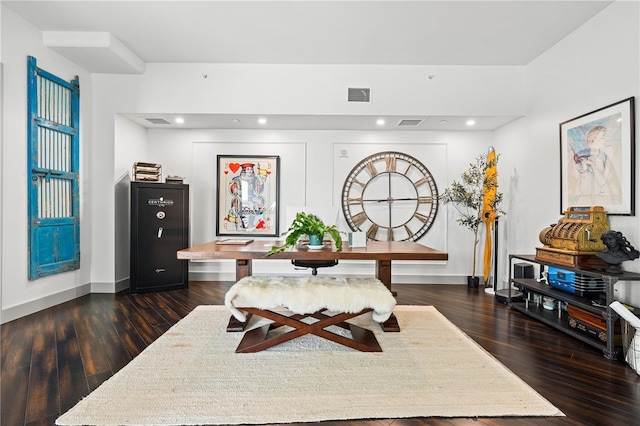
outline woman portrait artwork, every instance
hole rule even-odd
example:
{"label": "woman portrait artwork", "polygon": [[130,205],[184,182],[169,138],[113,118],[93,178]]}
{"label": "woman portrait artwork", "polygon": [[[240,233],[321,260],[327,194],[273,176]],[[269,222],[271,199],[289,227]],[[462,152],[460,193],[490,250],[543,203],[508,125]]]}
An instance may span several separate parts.
{"label": "woman portrait artwork", "polygon": [[617,205],[622,203],[622,189],[620,172],[621,168],[621,161],[620,114],[615,114],[610,116],[575,127],[568,130],[568,146],[571,151],[567,157],[569,174],[569,205],[575,206],[592,205]]}

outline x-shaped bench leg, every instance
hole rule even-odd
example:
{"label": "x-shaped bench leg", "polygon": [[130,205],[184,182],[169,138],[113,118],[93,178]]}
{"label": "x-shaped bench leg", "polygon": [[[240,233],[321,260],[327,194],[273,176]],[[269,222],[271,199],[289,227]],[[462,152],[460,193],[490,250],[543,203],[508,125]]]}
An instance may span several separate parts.
{"label": "x-shaped bench leg", "polygon": [[[249,313],[274,321],[274,323],[265,325],[246,332],[235,353],[242,353],[257,352],[308,334],[313,334],[354,349],[366,352],[381,352],[382,350],[373,332],[344,321],[372,310],[367,309],[357,313],[340,313],[333,316],[325,315],[321,311],[306,315],[294,315],[288,316],[272,311],[253,308],[239,308]],[[324,329],[332,325],[351,330],[352,339]],[[290,326],[294,330],[278,335],[268,337],[268,332],[283,326]],[[308,324],[301,320],[311,316],[319,321]]]}

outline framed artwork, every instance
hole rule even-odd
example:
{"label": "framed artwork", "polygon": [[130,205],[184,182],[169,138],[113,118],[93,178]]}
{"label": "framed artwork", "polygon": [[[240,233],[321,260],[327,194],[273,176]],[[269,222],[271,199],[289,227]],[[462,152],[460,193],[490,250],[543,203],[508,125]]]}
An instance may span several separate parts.
{"label": "framed artwork", "polygon": [[635,215],[635,142],[634,119],[634,96],[567,121],[560,124],[561,215],[570,207],[585,206],[603,206],[609,215]]}
{"label": "framed artwork", "polygon": [[280,160],[279,156],[239,156],[217,155],[217,197],[216,236],[278,236],[279,212],[279,188]]}

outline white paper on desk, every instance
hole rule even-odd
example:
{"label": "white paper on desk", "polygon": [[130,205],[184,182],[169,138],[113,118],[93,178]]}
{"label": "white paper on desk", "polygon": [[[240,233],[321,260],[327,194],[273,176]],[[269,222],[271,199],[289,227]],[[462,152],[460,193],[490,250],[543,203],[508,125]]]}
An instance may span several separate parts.
{"label": "white paper on desk", "polygon": [[632,326],[637,329],[640,328],[640,319],[632,313],[623,305],[619,301],[615,301],[608,305],[626,321]]}

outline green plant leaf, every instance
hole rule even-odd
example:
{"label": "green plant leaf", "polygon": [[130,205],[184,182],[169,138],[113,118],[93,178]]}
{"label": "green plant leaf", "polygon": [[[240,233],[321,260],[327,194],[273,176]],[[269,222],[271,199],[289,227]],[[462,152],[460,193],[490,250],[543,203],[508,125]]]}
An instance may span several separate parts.
{"label": "green plant leaf", "polygon": [[342,240],[341,235],[346,233],[339,231],[335,225],[328,226],[317,216],[313,214],[307,214],[304,212],[298,212],[290,227],[284,232],[281,235],[286,237],[283,245],[278,246],[274,246],[267,252],[267,256],[277,253],[282,252],[295,246],[303,236],[317,235],[323,238],[328,233],[333,240],[338,251],[342,250]]}
{"label": "green plant leaf", "polygon": [[[498,188],[498,176],[497,172],[492,178],[487,177],[487,170],[497,165],[500,155],[496,155],[495,160],[489,161],[486,153],[476,157],[474,162],[470,163],[468,169],[462,173],[458,181],[454,180],[439,196],[439,200],[445,204],[450,204],[455,208],[458,214],[456,222],[472,231],[474,235],[473,270],[470,276],[475,276],[476,254],[476,247],[478,243],[478,229],[483,222],[484,200],[485,190]],[[499,207],[503,200],[503,194],[497,190],[495,200],[490,205],[500,216],[506,213]]]}

